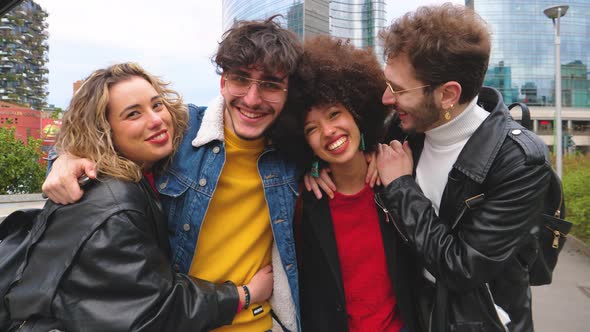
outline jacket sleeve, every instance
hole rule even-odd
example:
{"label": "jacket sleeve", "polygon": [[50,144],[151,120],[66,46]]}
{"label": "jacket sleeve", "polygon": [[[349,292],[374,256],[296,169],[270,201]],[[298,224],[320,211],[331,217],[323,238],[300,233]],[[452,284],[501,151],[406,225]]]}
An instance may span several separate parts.
{"label": "jacket sleeve", "polygon": [[[494,279],[527,239],[537,222],[543,196],[547,188],[550,171],[548,164],[526,164],[524,158],[498,158],[488,174],[485,186],[485,198],[480,204],[467,210],[459,220],[455,228],[452,227],[453,220],[445,220],[438,217],[429,199],[425,197],[412,176],[404,176],[397,179],[384,188],[382,196],[388,209],[394,216],[394,220],[413,244],[428,271],[451,289],[460,290],[470,289]],[[452,209],[460,210],[465,204],[463,197],[448,197],[442,204],[450,205]],[[464,183],[454,183],[459,186],[468,186]],[[449,177],[449,185],[454,179]]]}
{"label": "jacket sleeve", "polygon": [[137,227],[146,216],[138,212],[127,211],[112,216],[88,239],[79,252],[70,269],[61,280],[53,302],[54,313],[68,331],[203,331],[231,323],[238,307],[238,292],[233,284],[215,284],[173,272],[169,260],[157,245],[152,235],[142,227]]}

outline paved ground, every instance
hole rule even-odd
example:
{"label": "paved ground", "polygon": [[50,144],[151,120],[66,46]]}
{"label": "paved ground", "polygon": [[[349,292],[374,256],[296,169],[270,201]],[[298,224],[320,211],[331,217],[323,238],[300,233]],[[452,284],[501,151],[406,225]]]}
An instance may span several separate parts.
{"label": "paved ground", "polygon": [[41,208],[45,205],[45,201],[31,201],[27,202],[0,202],[0,222],[9,214],[13,211],[20,209],[37,208]]}
{"label": "paved ground", "polygon": [[533,287],[533,316],[536,332],[590,332],[590,249],[582,244],[576,239],[570,237],[560,255],[553,277],[552,285]]}

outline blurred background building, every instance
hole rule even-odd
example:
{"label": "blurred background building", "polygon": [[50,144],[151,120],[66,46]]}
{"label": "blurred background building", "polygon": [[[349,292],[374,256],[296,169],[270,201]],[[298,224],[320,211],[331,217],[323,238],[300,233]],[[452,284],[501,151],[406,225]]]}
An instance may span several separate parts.
{"label": "blurred background building", "polygon": [[280,14],[284,17],[280,21],[289,29],[303,39],[320,34],[329,34],[336,37],[350,40],[353,45],[363,48],[373,48],[379,56],[382,52],[377,37],[378,33],[386,24],[384,0],[341,0],[337,1],[319,0],[260,0],[256,1],[246,0],[222,0],[222,22],[224,31],[230,28],[238,20],[264,19],[276,14]]}
{"label": "blurred background building", "polygon": [[580,149],[587,151],[590,144],[590,84],[588,66],[590,62],[590,0],[468,0],[464,3],[473,9],[488,22],[492,31],[492,49],[490,61],[484,84],[498,89],[502,94],[506,104],[520,101],[530,105],[536,131],[549,145],[553,144],[555,93],[555,60],[553,23],[542,13],[545,8],[559,4],[570,5],[567,14],[561,18],[561,60],[563,133]]}
{"label": "blurred background building", "polygon": [[[507,103],[522,101],[532,105],[544,106],[555,105],[554,54],[553,26],[550,20],[543,13],[544,9],[557,3],[553,0],[467,0],[466,5],[470,6],[489,23],[493,32],[493,43],[490,64],[485,83],[499,89]],[[590,39],[588,35],[590,31],[590,0],[560,1],[570,7],[566,15],[561,20],[562,97],[564,107],[590,107],[590,82],[588,78],[588,65],[590,61]]]}
{"label": "blurred background building", "polygon": [[48,50],[46,24],[47,13],[37,4],[30,0],[26,0],[0,18],[0,101],[26,106],[39,111],[46,106],[47,92],[46,88],[48,71],[45,65],[48,60],[47,55]]}

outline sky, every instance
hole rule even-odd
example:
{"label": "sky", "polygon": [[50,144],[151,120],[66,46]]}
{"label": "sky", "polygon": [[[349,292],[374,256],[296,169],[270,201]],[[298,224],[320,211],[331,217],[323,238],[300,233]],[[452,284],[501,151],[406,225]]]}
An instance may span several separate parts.
{"label": "sky", "polygon": [[[220,80],[210,60],[216,50],[218,41],[222,34],[221,1],[169,0],[165,2],[158,0],[86,0],[82,1],[60,0],[34,0],[48,12],[49,49],[47,66],[49,70],[48,103],[66,110],[72,95],[73,82],[87,77],[92,71],[115,63],[129,61],[137,62],[150,72],[171,83],[171,87],[181,93],[187,103],[205,105],[219,93]],[[448,0],[386,0],[387,22],[423,5],[447,2]],[[455,3],[464,3],[464,1],[450,0]]]}

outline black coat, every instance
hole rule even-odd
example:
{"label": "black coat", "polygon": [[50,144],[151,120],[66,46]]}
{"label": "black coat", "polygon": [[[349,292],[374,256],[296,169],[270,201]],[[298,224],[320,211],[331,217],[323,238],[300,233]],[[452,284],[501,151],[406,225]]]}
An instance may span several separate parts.
{"label": "black coat", "polygon": [[[203,331],[231,323],[238,305],[238,295],[235,286],[230,284],[217,285],[174,272],[170,265],[166,220],[149,185],[145,179],[138,183],[125,182],[113,179],[105,179],[85,187],[85,195],[78,203],[59,207],[49,220],[43,239],[34,248],[20,284],[11,290],[10,303],[13,308],[18,308],[10,314],[17,328],[23,320],[27,322],[21,331],[45,331],[52,329],[71,331]],[[54,261],[63,252],[69,252],[74,257],[65,273],[60,275],[64,261]],[[39,318],[37,310],[42,303],[50,303],[50,314],[44,313]],[[49,201],[47,208],[54,204]]]}
{"label": "black coat", "polygon": [[[332,221],[326,193],[321,200],[317,200],[311,192],[304,192],[303,197],[303,206],[301,228],[301,266],[300,270],[301,308],[302,325],[303,331],[319,331],[344,332],[349,330],[348,325],[344,289]],[[417,278],[417,270],[411,250],[400,237],[393,223],[385,221],[385,214],[376,206],[379,215],[381,232],[388,270],[393,285],[397,303],[395,310],[399,310],[402,318],[409,332],[416,331],[417,316],[414,302],[416,298],[414,292],[415,288],[414,282]]]}
{"label": "black coat", "polygon": [[[451,169],[441,202],[439,217],[411,176],[404,176],[395,180],[384,189],[382,197],[386,206],[394,214],[394,219],[415,248],[423,264],[437,279],[436,287],[422,289],[426,300],[435,304],[431,312],[427,312],[423,322],[431,321],[430,331],[504,331],[491,301],[493,301],[507,311],[512,321],[508,326],[511,331],[533,331],[528,266],[535,258],[533,233],[537,232],[540,208],[548,186],[551,168],[546,145],[534,134],[522,127],[511,118],[498,91],[488,88],[481,88],[478,104],[491,113],[468,141]],[[409,138],[414,155],[416,165],[422,149],[424,135]]]}

